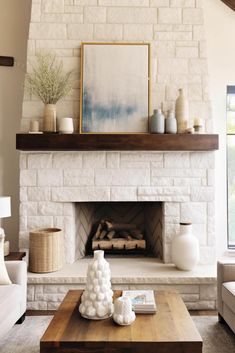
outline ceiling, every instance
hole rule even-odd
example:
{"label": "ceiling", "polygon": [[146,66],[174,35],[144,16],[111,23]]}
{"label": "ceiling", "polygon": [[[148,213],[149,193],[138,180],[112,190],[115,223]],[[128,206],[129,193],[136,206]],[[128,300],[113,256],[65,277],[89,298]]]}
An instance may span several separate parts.
{"label": "ceiling", "polygon": [[233,10],[235,11],[235,0],[222,0],[223,2]]}

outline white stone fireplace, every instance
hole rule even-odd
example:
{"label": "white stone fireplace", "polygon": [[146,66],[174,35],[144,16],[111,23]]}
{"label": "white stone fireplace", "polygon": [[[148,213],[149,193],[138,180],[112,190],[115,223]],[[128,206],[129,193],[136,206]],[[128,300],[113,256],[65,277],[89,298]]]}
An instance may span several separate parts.
{"label": "white stone fireplace", "polygon": [[[60,274],[36,275],[29,274],[28,287],[28,309],[55,309],[69,288],[83,288],[85,280],[86,259],[75,261],[82,257],[79,239],[82,235],[78,226],[79,219],[78,204],[92,202],[161,202],[163,211],[162,248],[162,263],[157,267],[157,261],[123,259],[122,277],[113,259],[113,286],[119,288],[130,288],[177,289],[182,295],[189,308],[215,308],[215,275],[208,274],[207,265],[213,265],[215,260],[214,208],[214,152],[179,152],[176,145],[175,152],[155,151],[125,151],[20,152],[20,249],[28,249],[29,230],[40,227],[59,227],[64,230],[67,267]],[[28,71],[37,50],[46,49],[54,52],[63,61],[65,70],[73,70],[75,80],[71,94],[57,104],[58,117],[71,116],[77,129],[79,117],[79,85],[80,45],[82,41],[102,41],[149,42],[151,46],[151,82],[152,108],[158,108],[163,101],[164,110],[172,109],[180,87],[184,88],[188,95],[191,124],[196,116],[204,120],[205,132],[213,133],[210,101],[208,91],[207,55],[204,31],[203,0],[33,0],[27,53]],[[179,221],[192,220],[194,233],[199,239],[202,270],[193,275],[178,273],[170,264],[171,238],[179,230]],[[25,93],[21,126],[21,131],[28,131],[30,119],[42,119],[43,103]],[[129,272],[124,276],[127,267]]]}
{"label": "white stone fireplace", "polygon": [[[166,263],[171,262],[170,249],[172,236],[178,232],[180,221],[192,221],[195,235],[198,237],[200,245],[201,263],[206,264],[212,264],[215,258],[214,219],[214,209],[213,205],[214,195],[213,185],[214,163],[214,152],[99,152],[73,152],[21,153],[21,168],[20,172],[21,184],[21,197],[20,248],[28,248],[28,235],[30,230],[39,227],[60,227],[64,230],[66,262],[71,263],[84,256],[84,234],[83,227],[79,228],[79,218],[84,217],[81,211],[89,213],[86,203],[91,202],[163,202],[163,220],[162,241],[163,249],[162,260]],[[83,208],[76,206],[83,203]]]}

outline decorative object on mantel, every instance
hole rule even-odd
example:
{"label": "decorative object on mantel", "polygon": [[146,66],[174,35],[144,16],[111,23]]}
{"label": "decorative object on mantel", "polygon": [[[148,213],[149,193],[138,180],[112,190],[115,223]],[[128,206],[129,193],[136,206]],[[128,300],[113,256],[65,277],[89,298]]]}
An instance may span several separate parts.
{"label": "decorative object on mantel", "polygon": [[170,110],[169,109],[167,116],[167,118],[165,120],[165,132],[171,134],[176,134],[177,132],[177,122],[176,120],[174,111]]}
{"label": "decorative object on mantel", "polygon": [[62,98],[68,94],[72,87],[71,82],[71,71],[67,73],[63,73],[63,65],[62,61],[58,62],[54,54],[48,53],[43,53],[41,52],[36,54],[36,66],[33,66],[33,70],[32,73],[28,73],[26,77],[26,82],[30,93],[36,95],[45,105],[44,109],[43,124],[43,132],[56,132],[56,103]]}
{"label": "decorative object on mantel", "polygon": [[88,265],[87,276],[87,280],[86,287],[82,295],[81,299],[81,303],[79,307],[79,311],[83,317],[88,319],[99,320],[107,318],[111,316],[113,312],[113,298],[112,300],[113,292],[111,289],[111,275],[110,271],[109,264],[104,258],[104,251],[98,250],[94,252],[94,261]]}
{"label": "decorative object on mantel", "polygon": [[172,252],[172,261],[178,269],[187,271],[191,271],[197,264],[199,260],[199,243],[197,238],[193,235],[191,222],[181,222],[180,225],[180,230],[179,234],[175,235],[172,240],[171,248]]}
{"label": "decorative object on mantel", "polygon": [[194,121],[194,127],[195,133],[199,134],[203,133],[203,120],[200,118],[195,118]]}
{"label": "decorative object on mantel", "polygon": [[81,67],[80,112],[80,133],[147,133],[149,129],[150,95],[150,43],[119,43],[92,42],[81,44]]}
{"label": "decorative object on mantel", "polygon": [[151,133],[162,134],[165,132],[165,118],[163,114],[161,109],[154,109],[153,114],[150,119],[150,131]]}
{"label": "decorative object on mantel", "polygon": [[132,309],[132,303],[130,299],[131,298],[121,296],[121,297],[116,298],[114,302],[114,308],[113,319],[117,324],[125,326],[127,325],[131,325],[135,320],[136,316],[135,317],[135,313]]}
{"label": "decorative object on mantel", "polygon": [[31,120],[30,122],[29,133],[36,133],[34,132],[38,133],[39,131],[39,121],[37,120]]}
{"label": "decorative object on mantel", "polygon": [[64,263],[64,254],[63,233],[61,229],[55,228],[45,228],[41,229],[37,229],[30,232],[29,237],[29,271],[36,273],[42,273],[53,272],[61,269]]}
{"label": "decorative object on mantel", "polygon": [[70,117],[64,117],[59,120],[59,132],[62,133],[69,134],[74,132],[73,119]]}
{"label": "decorative object on mantel", "polygon": [[178,133],[184,133],[187,129],[188,128],[189,112],[188,101],[185,94],[183,89],[179,89],[179,95],[177,99],[176,98],[175,111],[177,123],[177,129]]}

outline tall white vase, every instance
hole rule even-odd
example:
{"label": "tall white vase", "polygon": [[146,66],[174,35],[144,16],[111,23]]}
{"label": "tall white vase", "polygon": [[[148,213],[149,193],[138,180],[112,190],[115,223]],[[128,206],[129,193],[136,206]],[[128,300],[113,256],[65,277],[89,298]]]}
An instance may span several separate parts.
{"label": "tall white vase", "polygon": [[172,261],[178,269],[183,270],[189,271],[193,269],[197,264],[199,260],[199,243],[197,238],[193,235],[192,228],[192,223],[180,223],[180,232],[172,240],[171,248],[172,254]]}
{"label": "tall white vase", "polygon": [[104,258],[104,251],[98,250],[94,252],[94,261],[88,265],[87,277],[87,281],[86,286],[81,298],[81,303],[79,307],[79,310],[82,316],[88,319],[98,320],[107,318],[111,316],[113,312],[113,298],[112,300],[113,292],[111,289],[111,275],[110,271],[109,264]]}
{"label": "tall white vase", "polygon": [[44,110],[43,123],[43,131],[46,132],[56,132],[56,105],[54,104],[45,104]]}
{"label": "tall white vase", "polygon": [[179,95],[176,101],[175,107],[175,111],[177,123],[177,129],[178,133],[184,133],[188,127],[189,119],[189,111],[188,100],[183,89],[179,89]]}

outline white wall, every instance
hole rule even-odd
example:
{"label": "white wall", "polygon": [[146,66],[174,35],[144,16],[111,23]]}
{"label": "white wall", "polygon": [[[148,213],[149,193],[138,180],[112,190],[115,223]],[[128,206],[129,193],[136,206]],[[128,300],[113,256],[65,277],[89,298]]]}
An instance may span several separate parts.
{"label": "white wall", "polygon": [[205,12],[205,26],[207,38],[208,58],[210,81],[210,85],[213,113],[215,132],[220,133],[220,148],[217,153],[216,164],[216,227],[217,249],[217,256],[220,257],[225,254],[227,245],[226,202],[226,85],[235,85],[235,43],[234,39],[235,27],[235,12],[233,11],[219,0],[204,0]]}
{"label": "white wall", "polygon": [[22,1],[16,0],[0,0],[0,55],[7,56],[14,56],[16,60],[15,67],[4,67],[0,66],[0,195],[8,196],[12,196],[12,217],[4,220],[2,224],[5,229],[6,237],[10,242],[11,251],[18,248],[19,217],[19,195],[18,153],[15,148],[15,134],[19,129],[22,109],[23,91],[23,82],[25,70],[26,56],[26,44],[27,42],[31,0],[26,0]]}

